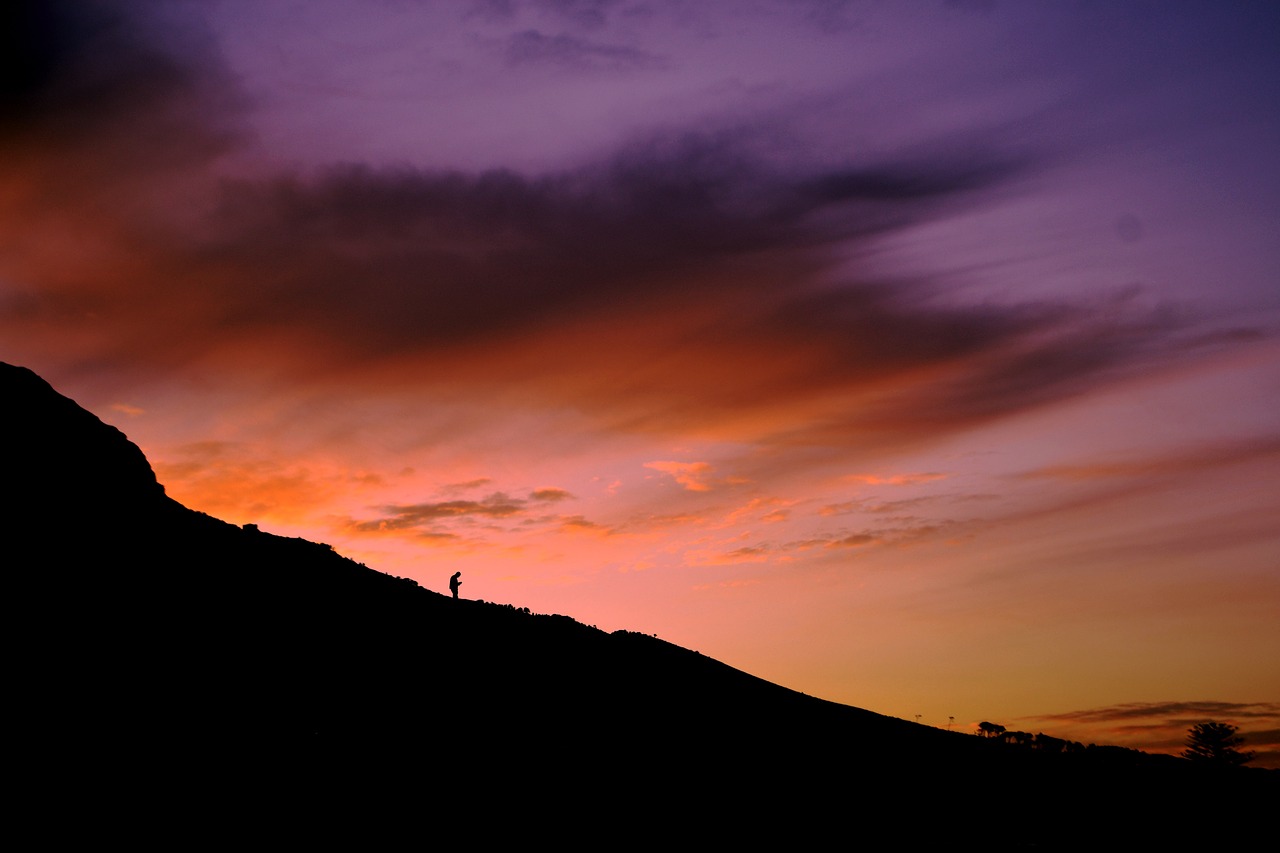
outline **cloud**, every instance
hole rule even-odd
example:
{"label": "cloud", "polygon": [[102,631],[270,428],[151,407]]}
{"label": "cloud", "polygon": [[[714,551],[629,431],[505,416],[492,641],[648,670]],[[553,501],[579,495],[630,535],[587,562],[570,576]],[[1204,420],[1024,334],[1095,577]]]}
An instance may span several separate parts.
{"label": "cloud", "polygon": [[616,528],[617,532],[643,534],[675,528],[688,527],[696,528],[705,525],[709,520],[706,516],[690,512],[660,514],[654,513],[637,515],[630,518]]}
{"label": "cloud", "polygon": [[505,519],[525,513],[527,501],[510,497],[498,491],[482,500],[455,500],[407,505],[391,505],[379,507],[383,517],[365,521],[352,521],[349,526],[350,531],[361,533],[380,533],[433,528],[437,523],[470,518]]}
{"label": "cloud", "polygon": [[555,502],[574,499],[574,495],[564,489],[554,488],[541,488],[533,491],[530,495],[530,500],[549,502]]}
{"label": "cloud", "polygon": [[[805,294],[804,281],[792,282],[790,304],[756,300],[779,285],[772,277],[727,280],[714,271],[737,256],[797,248],[816,237],[803,224],[808,216],[860,200],[898,206],[953,192],[956,176],[933,179],[914,172],[873,169],[795,180],[755,162],[726,138],[681,136],[655,140],[622,152],[608,161],[561,174],[531,177],[500,171],[479,174],[342,166],[311,175],[229,185],[218,201],[218,209],[192,245],[172,247],[186,256],[212,254],[225,272],[256,273],[258,290],[244,289],[239,276],[208,282],[244,321],[300,326],[342,342],[348,355],[376,356],[390,350],[430,353],[462,346],[498,345],[516,335],[532,346],[543,331],[566,323],[616,327],[624,318],[644,326],[664,323],[676,336],[707,329],[708,314],[729,298],[753,306],[726,326],[733,338],[693,346],[700,361],[753,332],[777,339],[787,326],[812,324],[831,298]],[[843,217],[853,232],[883,227],[874,209]],[[844,298],[846,314],[881,300],[855,292]],[[785,312],[779,329],[768,331],[774,307]],[[686,293],[691,273],[697,278],[697,291]]]}
{"label": "cloud", "polygon": [[720,554],[703,558],[697,561],[699,565],[712,565],[731,564],[745,562],[760,562],[769,560],[773,550],[767,543],[753,546],[745,546]]}
{"label": "cloud", "polygon": [[563,516],[559,518],[559,531],[564,532],[591,532],[606,536],[613,535],[616,531],[609,527],[592,521],[581,515]]}
{"label": "cloud", "polygon": [[889,547],[902,548],[935,538],[954,526],[953,522],[943,521],[936,523],[919,522],[889,528],[823,533],[801,540],[789,541],[777,544],[765,542],[724,550],[716,548],[699,548],[689,551],[686,558],[691,565],[717,565],[744,562],[786,561],[794,558],[797,553],[819,548],[829,551],[854,551],[871,548]]}
{"label": "cloud", "polygon": [[819,516],[828,517],[861,513],[880,515],[895,515],[901,517],[906,513],[923,510],[928,507],[938,504],[958,504],[996,499],[994,495],[948,494],[946,495],[927,495],[891,501],[878,501],[862,499],[856,499],[823,505],[816,510]]}
{"label": "cloud", "polygon": [[494,482],[489,478],[477,478],[467,481],[449,484],[443,487],[441,491],[447,494],[457,494],[490,485]]}
{"label": "cloud", "polygon": [[52,0],[17,0],[6,7],[5,68],[0,90],[0,150],[4,156],[0,176],[26,175],[26,190],[57,191],[60,201],[105,188],[117,189],[139,180],[155,181],[158,175],[203,165],[241,139],[239,120],[244,103],[207,32],[155,7],[145,19],[140,8],[121,2],[81,3]]}
{"label": "cloud", "polygon": [[[498,491],[480,499],[454,499],[413,504],[384,505],[377,508],[379,517],[363,519],[347,518],[339,520],[338,527],[345,532],[358,535],[399,536],[413,539],[432,538],[455,540],[466,538],[473,545],[491,544],[492,537],[517,531],[591,532],[609,536],[615,532],[612,528],[592,521],[582,515],[550,515],[533,511],[541,505],[575,499],[571,493],[563,489],[548,487],[534,490],[524,499]],[[446,493],[457,493],[458,485],[472,487],[490,483],[490,479],[482,478],[440,490]],[[493,525],[497,522],[512,522],[515,526],[504,530]]]}
{"label": "cloud", "polygon": [[1110,743],[1161,753],[1180,754],[1185,747],[1187,731],[1196,724],[1209,721],[1227,722],[1237,726],[1245,741],[1245,750],[1256,752],[1251,766],[1280,769],[1280,727],[1280,702],[1170,701],[1165,702],[1136,702],[1026,718],[1021,722],[1054,727],[1058,733],[1072,739]]}
{"label": "cloud", "polygon": [[[11,97],[23,107],[3,138],[16,157],[0,160],[0,222],[6,235],[0,275],[16,283],[0,306],[0,334],[20,351],[141,377],[199,370],[258,379],[262,393],[311,387],[346,399],[410,388],[420,398],[447,397],[471,413],[457,418],[458,435],[491,420],[491,410],[570,412],[584,431],[708,437],[770,452],[753,457],[762,475],[821,447],[852,456],[917,445],[1106,386],[1185,356],[1185,319],[1126,300],[963,305],[947,299],[942,282],[894,279],[844,261],[874,247],[878,239],[962,209],[1036,165],[972,143],[905,158],[817,164],[779,154],[777,119],[651,131],[610,153],[542,174],[343,164],[308,172],[252,168],[229,180],[212,165],[239,137],[244,99],[205,35],[132,17],[119,10],[83,26],[58,16]],[[684,468],[682,484],[695,491],[717,485],[703,472]],[[573,6],[572,15],[594,17],[601,9]]]}
{"label": "cloud", "polygon": [[1276,746],[1280,746],[1280,729],[1270,729],[1268,730],[1252,730],[1249,734],[1249,742],[1251,745],[1272,747]]}
{"label": "cloud", "polygon": [[655,462],[645,462],[644,466],[671,476],[689,492],[710,492],[728,485],[744,485],[752,482],[748,477],[732,475],[721,476],[713,475],[717,468],[708,462],[690,462],[659,461]]}
{"label": "cloud", "polygon": [[1081,722],[1107,722],[1155,719],[1198,722],[1211,719],[1249,719],[1254,718],[1269,719],[1280,716],[1280,702],[1248,703],[1202,701],[1183,701],[1178,702],[1144,703],[1130,703],[1045,716],[1039,719]]}
{"label": "cloud", "polygon": [[286,462],[264,457],[250,446],[232,442],[205,441],[172,448],[151,461],[158,479],[165,486],[168,494],[186,505],[200,507],[204,511],[238,522],[262,520],[291,521],[370,480],[370,474],[303,459]]}
{"label": "cloud", "polygon": [[830,535],[824,546],[829,549],[862,548],[873,546],[887,546],[904,547],[935,538],[940,534],[955,526],[954,522],[944,520],[935,522],[920,521],[889,528],[880,528]]}
{"label": "cloud", "polygon": [[827,547],[832,548],[859,548],[882,543],[884,538],[878,533],[862,532],[847,535],[827,543]]}
{"label": "cloud", "polygon": [[572,21],[585,28],[595,28],[604,26],[613,10],[622,5],[622,0],[535,0],[535,5]]}
{"label": "cloud", "polygon": [[913,485],[945,479],[948,475],[940,473],[913,473],[911,474],[887,475],[870,475],[866,474],[850,475],[842,479],[847,482],[861,483],[869,485]]}
{"label": "cloud", "polygon": [[[1048,466],[1011,476],[1013,480],[1048,481],[1055,487],[1002,513],[994,522],[1002,526],[1063,520],[1077,514],[1094,517],[1106,506],[1122,512],[1133,506],[1154,507],[1173,484],[1212,484],[1224,475],[1244,473],[1244,483],[1263,483],[1280,458],[1280,443],[1274,435],[1263,434],[1242,438],[1188,443],[1176,450],[1125,459],[1086,460],[1076,464]],[[1187,524],[1181,515],[1163,522],[1147,508],[1144,523],[1125,532],[1117,527],[1103,545],[1095,535],[1059,545],[1058,559],[1092,563],[1106,552],[1111,560],[1150,560],[1159,555],[1183,560],[1189,554],[1207,555],[1231,551],[1251,542],[1265,548],[1275,540],[1274,509],[1267,501],[1236,504],[1218,498],[1197,504],[1198,524]],[[1237,497],[1250,493],[1235,486]],[[1263,488],[1257,495],[1270,494]]]}
{"label": "cloud", "polygon": [[542,13],[560,22],[565,22],[587,29],[597,29],[606,25],[613,11],[621,5],[621,0],[472,0],[473,13],[501,19],[511,19],[521,14]]}
{"label": "cloud", "polygon": [[653,55],[630,47],[597,43],[565,34],[550,36],[530,28],[508,37],[505,54],[507,63],[512,66],[551,64],[573,71],[622,71],[660,66],[660,60]]}
{"label": "cloud", "polygon": [[645,462],[644,466],[669,475],[691,492],[711,492],[713,487],[712,476],[713,467],[707,462]]}
{"label": "cloud", "polygon": [[1023,472],[1018,476],[1028,479],[1042,479],[1068,481],[1117,480],[1194,474],[1224,466],[1250,464],[1257,464],[1269,458],[1280,458],[1280,435],[1259,435],[1242,439],[1182,448],[1177,452],[1143,458],[1049,466]]}
{"label": "cloud", "polygon": [[[196,88],[208,69],[193,66],[193,60],[209,59],[208,43],[201,44],[198,30],[175,27],[173,19],[153,20],[147,28],[121,3],[106,2],[89,4],[51,0],[14,0],[6,6],[5,49],[6,73],[0,87],[7,108],[2,115],[5,130],[54,119],[70,111],[88,111],[84,119],[136,109],[168,100],[174,92]],[[181,39],[180,45],[166,44],[166,39]]]}

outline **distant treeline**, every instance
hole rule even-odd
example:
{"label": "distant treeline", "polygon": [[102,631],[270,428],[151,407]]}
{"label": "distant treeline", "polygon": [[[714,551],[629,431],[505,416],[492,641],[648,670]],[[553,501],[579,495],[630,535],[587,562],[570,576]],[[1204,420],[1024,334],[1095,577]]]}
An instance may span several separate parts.
{"label": "distant treeline", "polygon": [[1021,731],[1008,731],[1004,726],[986,721],[977,724],[975,735],[1022,749],[1051,754],[1088,752],[1097,754],[1142,756],[1147,754],[1139,750],[1125,747],[1104,745],[1088,744],[1056,737],[1040,733],[1033,734]]}

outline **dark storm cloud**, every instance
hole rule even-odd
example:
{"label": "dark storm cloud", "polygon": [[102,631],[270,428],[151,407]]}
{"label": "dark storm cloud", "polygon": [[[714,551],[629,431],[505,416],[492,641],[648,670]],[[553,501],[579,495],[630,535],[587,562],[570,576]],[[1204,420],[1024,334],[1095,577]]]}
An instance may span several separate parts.
{"label": "dark storm cloud", "polygon": [[[862,237],[926,215],[927,209],[979,181],[972,167],[956,174],[935,174],[928,168],[863,169],[792,179],[760,164],[725,139],[689,135],[638,145],[602,165],[536,179],[502,171],[479,174],[342,166],[313,177],[290,177],[229,187],[203,244],[189,247],[193,257],[238,275],[223,276],[225,303],[253,317],[325,327],[339,323],[345,336],[372,349],[433,346],[449,340],[482,339],[545,327],[582,311],[643,311],[672,290],[688,288],[687,276],[767,251],[809,251],[792,259],[792,280],[730,284],[707,277],[692,302],[715,296],[776,318],[769,325],[837,337],[851,331],[845,320],[861,321],[860,335],[903,343],[888,315],[900,310],[890,289],[865,284],[823,294],[809,292],[805,269],[821,265],[813,253],[833,239]],[[946,349],[990,322],[974,316],[910,339],[912,348]]]}

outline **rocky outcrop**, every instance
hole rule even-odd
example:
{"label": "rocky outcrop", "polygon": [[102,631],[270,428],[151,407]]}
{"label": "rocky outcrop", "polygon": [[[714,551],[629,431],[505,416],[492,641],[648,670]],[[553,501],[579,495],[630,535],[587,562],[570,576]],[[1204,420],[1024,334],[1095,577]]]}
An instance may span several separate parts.
{"label": "rocky outcrop", "polygon": [[80,527],[100,528],[105,517],[112,523],[142,507],[153,507],[164,498],[164,492],[142,451],[123,434],[71,400],[57,393],[46,381],[28,369],[0,362],[0,451],[3,455],[5,485],[13,502],[13,510],[25,524],[46,523],[73,537]]}

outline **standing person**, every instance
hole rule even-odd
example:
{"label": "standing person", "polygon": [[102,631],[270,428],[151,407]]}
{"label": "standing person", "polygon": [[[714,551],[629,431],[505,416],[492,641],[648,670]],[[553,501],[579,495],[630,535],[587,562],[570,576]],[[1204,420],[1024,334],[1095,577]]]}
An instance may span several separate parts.
{"label": "standing person", "polygon": [[459,588],[461,584],[460,578],[461,572],[459,571],[453,574],[450,580],[449,585],[453,598],[456,600],[458,597]]}

